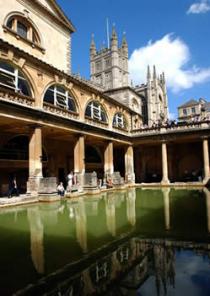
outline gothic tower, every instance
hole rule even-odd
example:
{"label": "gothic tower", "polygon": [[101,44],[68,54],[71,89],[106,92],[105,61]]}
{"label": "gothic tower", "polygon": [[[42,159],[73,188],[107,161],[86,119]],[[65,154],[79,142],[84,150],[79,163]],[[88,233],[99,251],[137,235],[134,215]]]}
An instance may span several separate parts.
{"label": "gothic tower", "polygon": [[118,37],[115,29],[113,26],[112,32],[110,45],[111,44],[110,48],[103,48],[97,52],[93,36],[91,41],[90,50],[90,69],[91,81],[100,85],[106,90],[114,89],[130,85],[129,84],[128,79],[129,78],[128,67],[128,47],[126,39],[125,34],[123,36],[122,43],[120,47],[118,45]]}
{"label": "gothic tower", "polygon": [[142,108],[143,122],[150,127],[156,124],[165,122],[168,118],[168,101],[167,94],[165,76],[163,72],[160,76],[157,75],[155,66],[154,65],[152,74],[148,65],[147,72],[147,83],[135,87],[135,90],[139,95],[142,101]]}

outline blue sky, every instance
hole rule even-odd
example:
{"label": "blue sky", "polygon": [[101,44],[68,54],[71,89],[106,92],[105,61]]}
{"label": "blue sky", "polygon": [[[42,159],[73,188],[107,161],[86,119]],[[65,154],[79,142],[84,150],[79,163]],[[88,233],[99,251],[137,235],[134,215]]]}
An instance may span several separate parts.
{"label": "blue sky", "polygon": [[107,45],[106,30],[106,19],[109,18],[110,29],[114,23],[120,42],[124,31],[126,33],[129,49],[129,60],[131,78],[136,85],[145,82],[147,64],[151,65],[156,64],[158,73],[165,71],[167,84],[169,103],[169,110],[172,116],[177,115],[177,106],[192,98],[196,99],[203,97],[210,101],[210,0],[109,0],[56,0],[76,27],[76,31],[72,37],[72,73],[79,73],[84,77],[89,78],[89,47],[92,33],[94,33],[96,45],[98,49],[102,48],[104,41]]}

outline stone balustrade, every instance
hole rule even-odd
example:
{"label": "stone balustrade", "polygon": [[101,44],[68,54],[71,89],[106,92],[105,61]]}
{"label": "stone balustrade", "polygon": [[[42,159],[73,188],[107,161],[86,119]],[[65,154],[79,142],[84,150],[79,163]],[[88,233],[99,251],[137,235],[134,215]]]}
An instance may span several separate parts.
{"label": "stone balustrade", "polygon": [[164,134],[174,132],[193,131],[195,130],[208,129],[210,128],[210,120],[206,120],[206,121],[193,122],[185,123],[180,122],[176,124],[159,126],[158,127],[142,128],[137,130],[133,130],[131,134],[134,136],[154,135],[158,133],[159,134]]}
{"label": "stone balustrade", "polygon": [[45,102],[43,105],[43,107],[44,111],[52,114],[58,115],[65,118],[74,119],[78,119],[79,115],[78,113],[67,110],[53,105]]}
{"label": "stone balustrade", "polygon": [[3,101],[11,102],[16,104],[23,105],[29,107],[34,107],[35,103],[35,100],[32,98],[10,90],[2,88],[0,88],[0,100]]}

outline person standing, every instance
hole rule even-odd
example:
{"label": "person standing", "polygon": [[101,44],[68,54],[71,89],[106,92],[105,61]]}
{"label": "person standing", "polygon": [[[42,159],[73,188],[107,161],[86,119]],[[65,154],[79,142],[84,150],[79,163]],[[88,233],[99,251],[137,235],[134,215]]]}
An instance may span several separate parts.
{"label": "person standing", "polygon": [[67,179],[68,185],[67,187],[69,192],[70,192],[73,184],[73,172],[72,171],[67,175]]}
{"label": "person standing", "polygon": [[10,180],[9,185],[8,198],[11,198],[14,193],[16,196],[19,196],[19,192],[17,186],[17,181],[15,176]]}

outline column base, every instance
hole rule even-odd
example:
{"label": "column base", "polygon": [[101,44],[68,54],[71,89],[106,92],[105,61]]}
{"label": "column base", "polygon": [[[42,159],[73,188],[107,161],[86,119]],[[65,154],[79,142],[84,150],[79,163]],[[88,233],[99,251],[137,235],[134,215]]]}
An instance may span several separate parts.
{"label": "column base", "polygon": [[135,184],[135,174],[133,173],[129,173],[125,175],[125,180],[127,184]]}
{"label": "column base", "polygon": [[210,177],[205,177],[202,181],[203,184],[205,185],[210,184]]}
{"label": "column base", "polygon": [[40,194],[46,195],[53,194],[57,193],[57,178],[55,177],[44,178],[42,177],[29,177],[27,184],[27,195],[33,196],[37,196]]}
{"label": "column base", "polygon": [[162,185],[169,185],[170,183],[171,182],[167,179],[162,179],[161,184]]}

